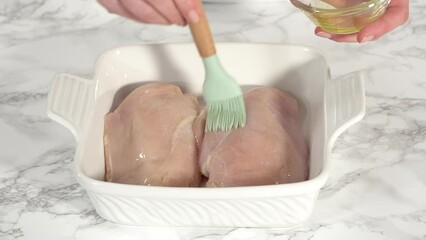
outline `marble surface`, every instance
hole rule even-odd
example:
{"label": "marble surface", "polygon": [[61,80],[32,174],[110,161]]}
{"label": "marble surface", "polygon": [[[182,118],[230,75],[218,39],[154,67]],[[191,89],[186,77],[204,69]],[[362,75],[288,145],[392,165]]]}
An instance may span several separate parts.
{"label": "marble surface", "polygon": [[313,36],[314,26],[303,14],[292,7],[287,1],[277,2],[230,4],[208,4],[206,8],[217,41],[286,43],[308,45],[319,49],[326,54],[333,76],[359,70],[366,71],[368,78],[366,82],[367,112],[363,120],[349,129],[337,140],[332,156],[334,162],[331,176],[322,190],[311,219],[300,227],[291,230],[275,229],[245,229],[138,228],[115,225],[107,222],[97,215],[85,192],[76,181],[72,171],[72,163],[76,143],[69,132],[46,117],[46,99],[53,75],[57,72],[67,72],[82,76],[90,76],[97,56],[103,51],[117,46],[141,43],[191,41],[188,28],[151,26],[134,23],[109,14],[92,0],[1,0],[0,8],[0,239],[119,239],[209,239],[269,239],[273,240],[368,239],[373,240],[392,239],[426,239],[426,17],[426,3],[422,0],[411,0],[411,18],[407,24],[376,42],[363,44],[350,44],[336,43]]}

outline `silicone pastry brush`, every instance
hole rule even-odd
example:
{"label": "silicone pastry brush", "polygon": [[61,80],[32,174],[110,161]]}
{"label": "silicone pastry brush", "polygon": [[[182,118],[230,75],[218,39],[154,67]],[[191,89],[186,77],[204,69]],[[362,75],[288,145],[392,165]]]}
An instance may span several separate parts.
{"label": "silicone pastry brush", "polygon": [[245,125],[246,121],[246,111],[242,92],[241,88],[238,84],[226,71],[222,66],[218,57],[213,39],[205,13],[201,3],[201,9],[200,20],[196,23],[190,23],[190,29],[200,55],[203,61],[205,69],[205,78],[203,86],[203,95],[207,105],[208,110],[206,122],[206,131],[228,131]]}

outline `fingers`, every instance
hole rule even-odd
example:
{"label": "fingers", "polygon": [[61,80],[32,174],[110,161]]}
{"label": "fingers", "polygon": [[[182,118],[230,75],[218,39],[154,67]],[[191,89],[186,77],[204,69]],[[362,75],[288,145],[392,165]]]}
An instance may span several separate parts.
{"label": "fingers", "polygon": [[326,32],[320,28],[318,26],[315,30],[315,34],[318,36],[325,38],[327,38],[336,42],[353,42],[351,43],[357,42],[357,34],[334,34]]}
{"label": "fingers", "polygon": [[136,20],[133,16],[127,9],[123,7],[119,1],[120,0],[98,0],[98,2],[102,5],[111,13],[121,15],[121,16],[135,20]]}
{"label": "fingers", "polygon": [[195,23],[199,21],[201,13],[201,5],[199,0],[174,0],[174,2],[176,6],[187,22],[190,22]]}
{"label": "fingers", "polygon": [[144,23],[165,24],[171,24],[184,25],[188,22],[199,22],[201,11],[201,5],[199,0],[98,0],[98,2],[106,8],[109,12]]}
{"label": "fingers", "polygon": [[182,26],[185,25],[185,21],[183,17],[177,8],[172,0],[144,0],[148,3],[158,12],[170,23],[180,25]]}
{"label": "fingers", "polygon": [[167,19],[154,9],[151,5],[146,2],[142,0],[120,0],[121,3],[124,8],[131,13],[134,18],[138,21],[146,23],[166,24],[170,24]]}
{"label": "fingers", "polygon": [[375,40],[379,38],[385,34],[391,31],[407,22],[409,17],[409,0],[392,0],[384,16],[383,17],[367,26],[360,31],[357,38],[358,42],[365,42],[371,40]]}

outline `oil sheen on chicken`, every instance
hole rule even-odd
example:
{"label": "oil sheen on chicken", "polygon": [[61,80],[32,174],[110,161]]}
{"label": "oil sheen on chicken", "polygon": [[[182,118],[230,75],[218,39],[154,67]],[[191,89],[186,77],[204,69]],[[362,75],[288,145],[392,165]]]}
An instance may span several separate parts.
{"label": "oil sheen on chicken", "polygon": [[[301,125],[299,117],[299,110],[297,102],[292,96],[281,90],[274,88],[259,87],[248,91],[244,95],[247,113],[247,122],[245,127],[228,132],[206,132],[201,146],[200,164],[203,175],[208,176],[207,187],[220,187],[264,185],[299,182],[308,179],[308,150],[302,136]],[[197,125],[203,125],[206,113],[205,109],[196,121]]]}
{"label": "oil sheen on chicken", "polygon": [[183,187],[185,186],[194,187],[199,185],[201,177],[198,160],[198,150],[194,132],[193,123],[199,112],[199,105],[196,97],[184,95],[178,86],[165,83],[154,83],[145,85],[136,89],[128,96],[124,100],[114,112],[107,115],[105,119],[104,145],[106,165],[106,173],[105,177],[107,181],[120,183],[144,185]]}

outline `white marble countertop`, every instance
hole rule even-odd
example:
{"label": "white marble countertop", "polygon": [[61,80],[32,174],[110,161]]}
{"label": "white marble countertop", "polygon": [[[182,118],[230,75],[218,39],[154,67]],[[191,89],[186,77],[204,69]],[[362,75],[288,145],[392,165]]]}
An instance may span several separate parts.
{"label": "white marble countertop", "polygon": [[264,42],[302,44],[317,48],[326,53],[333,76],[359,70],[366,71],[368,78],[366,82],[367,112],[363,120],[349,129],[337,140],[332,156],[334,162],[331,176],[321,192],[311,219],[302,226],[291,230],[269,229],[244,229],[142,228],[119,226],[107,222],[97,215],[86,194],[73,177],[72,166],[75,143],[71,134],[46,116],[46,99],[53,75],[57,72],[66,72],[90,77],[97,55],[104,51],[117,46],[141,43],[191,41],[188,28],[149,26],[130,22],[108,14],[95,1],[83,0],[1,0],[0,8],[0,239],[169,239],[272,239],[276,240],[364,239],[374,240],[389,239],[426,239],[426,17],[426,3],[422,0],[411,0],[411,18],[408,24],[375,42],[360,45],[336,43],[316,37],[313,33],[314,26],[306,17],[287,2],[250,3],[206,6],[216,41]]}

